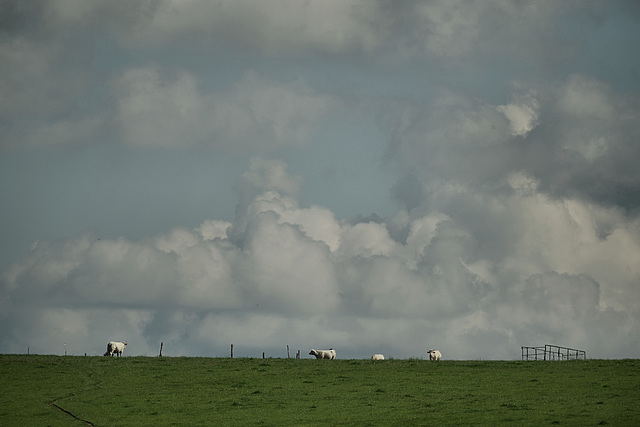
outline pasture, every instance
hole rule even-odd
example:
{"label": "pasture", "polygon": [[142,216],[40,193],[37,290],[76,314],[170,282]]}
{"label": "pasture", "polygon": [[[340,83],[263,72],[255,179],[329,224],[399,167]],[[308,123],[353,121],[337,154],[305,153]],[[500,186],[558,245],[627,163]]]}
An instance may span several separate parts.
{"label": "pasture", "polygon": [[260,359],[137,357],[112,358],[101,357],[23,355],[0,355],[0,426],[88,425],[104,426],[213,425],[263,425],[267,426],[298,425],[370,426],[379,425],[596,425],[632,426],[640,423],[640,360],[584,360],[557,362],[484,361],[432,361],[417,359],[374,361],[368,360]]}

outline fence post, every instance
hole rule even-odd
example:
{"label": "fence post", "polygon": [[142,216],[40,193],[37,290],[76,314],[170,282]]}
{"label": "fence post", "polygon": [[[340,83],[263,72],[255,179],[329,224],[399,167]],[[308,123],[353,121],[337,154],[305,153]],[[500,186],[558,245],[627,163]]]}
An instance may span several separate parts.
{"label": "fence post", "polygon": [[161,342],[160,350],[159,355],[159,357],[162,357],[163,346],[163,342]]}
{"label": "fence post", "polygon": [[235,357],[234,356],[234,346],[235,345],[231,344],[231,358]]}
{"label": "fence post", "polygon": [[287,345],[287,358],[290,358],[290,352],[289,345]]}

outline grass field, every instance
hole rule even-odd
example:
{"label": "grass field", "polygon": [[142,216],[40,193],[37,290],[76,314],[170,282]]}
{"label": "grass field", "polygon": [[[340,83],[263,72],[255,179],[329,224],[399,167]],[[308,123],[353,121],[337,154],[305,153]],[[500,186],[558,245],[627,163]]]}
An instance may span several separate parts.
{"label": "grass field", "polygon": [[127,357],[122,358],[24,355],[0,355],[0,426],[90,425],[103,426],[183,425],[188,426],[260,425],[271,426],[307,425],[400,426],[433,425],[596,425],[631,426],[640,425],[640,360],[595,360],[558,362],[468,361],[387,360],[374,362],[369,360],[259,359]]}

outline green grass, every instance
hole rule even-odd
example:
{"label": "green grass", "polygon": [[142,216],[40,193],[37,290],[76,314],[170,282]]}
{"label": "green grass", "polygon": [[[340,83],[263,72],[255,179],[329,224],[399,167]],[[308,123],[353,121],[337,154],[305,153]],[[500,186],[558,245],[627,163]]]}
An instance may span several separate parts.
{"label": "green grass", "polygon": [[640,425],[640,360],[593,360],[560,362],[464,361],[390,360],[384,361],[354,360],[179,358],[126,357],[122,358],[21,355],[0,355],[0,426],[87,425],[87,421],[97,426],[232,425],[260,425],[271,426],[294,425],[394,425],[605,425]]}

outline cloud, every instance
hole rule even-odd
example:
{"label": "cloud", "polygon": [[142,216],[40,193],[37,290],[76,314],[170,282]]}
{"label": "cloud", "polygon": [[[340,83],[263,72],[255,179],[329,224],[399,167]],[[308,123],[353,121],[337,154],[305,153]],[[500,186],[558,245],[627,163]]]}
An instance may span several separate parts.
{"label": "cloud", "polygon": [[[577,12],[568,4],[522,5],[512,0],[501,0],[472,4],[461,1],[444,1],[396,3],[357,0],[302,3],[290,0],[280,0],[262,4],[240,1],[205,2],[199,1],[177,3],[164,1],[137,8],[128,17],[134,16],[135,22],[128,31],[122,28],[121,37],[128,43],[149,46],[180,40],[192,42],[205,40],[214,42],[218,46],[232,46],[256,51],[269,56],[322,54],[367,56],[384,54],[399,57],[422,55],[444,58],[459,57],[474,51],[493,54],[506,51],[521,56],[524,44],[527,52],[547,62],[575,53],[550,18]],[[597,2],[579,12],[595,22],[603,12]],[[544,46],[552,39],[556,43],[553,50],[545,51]],[[540,41],[529,34],[553,34]]]}
{"label": "cloud", "polygon": [[545,159],[541,157],[531,170],[541,181],[545,187],[550,188],[559,196],[577,195],[601,203],[620,206],[633,210],[637,208],[639,201],[636,189],[640,177],[628,159],[637,155],[637,144],[633,143],[640,130],[636,120],[632,118],[639,110],[637,103],[625,94],[615,92],[611,86],[592,77],[576,74],[572,74],[549,95],[547,111],[541,112],[555,118],[539,137],[545,138],[545,142],[538,145],[546,150]]}
{"label": "cloud", "polygon": [[[469,5],[451,1],[393,3],[363,0],[308,2],[285,0],[261,4],[242,1],[143,1],[132,4],[97,1],[92,3],[68,1],[7,8],[9,36],[0,43],[0,57],[4,66],[0,73],[4,92],[0,102],[2,145],[7,148],[94,144],[97,135],[106,140],[121,139],[125,144],[137,147],[212,147],[244,153],[257,148],[259,154],[284,147],[305,145],[318,122],[341,106],[334,96],[317,92],[304,78],[270,79],[248,68],[239,71],[241,77],[222,90],[208,87],[211,70],[176,69],[155,56],[158,49],[197,50],[206,58],[219,57],[226,61],[229,52],[240,51],[244,55],[288,61],[316,55],[338,62],[347,60],[386,64],[414,64],[437,59],[446,69],[482,55],[516,55],[520,61],[547,64],[572,63],[586,41],[569,39],[555,23],[574,13],[597,26],[608,9],[597,2],[575,9],[572,2],[523,5],[511,0],[498,0]],[[535,123],[535,105],[517,102],[503,106],[515,132],[523,132]],[[609,142],[605,139],[594,137],[584,155],[597,156]],[[122,64],[113,55],[115,50],[125,56],[149,59]],[[543,39],[529,34],[546,34]]]}
{"label": "cloud", "polygon": [[[61,352],[62,341],[72,353],[102,354],[107,339],[128,339],[130,354],[156,354],[161,341],[168,355],[226,355],[232,342],[240,355],[281,354],[285,348],[336,347],[340,357],[366,357],[379,350],[393,357],[421,357],[427,348],[441,348],[446,358],[519,358],[520,345],[558,344],[587,349],[590,357],[632,357],[638,353],[638,281],[640,260],[638,106],[632,57],[618,41],[625,38],[619,2],[573,2],[524,3],[512,0],[403,2],[373,1],[275,2],[203,1],[78,2],[70,1],[43,3],[4,2],[0,46],[0,146],[5,151],[20,151],[17,164],[3,178],[12,234],[59,236],[37,240],[29,252],[0,269],[0,352]],[[369,197],[381,200],[388,184],[370,160],[384,157],[384,173],[398,174],[390,194],[399,204],[396,212],[339,218],[346,193],[352,206]],[[225,217],[198,209],[206,192],[216,206],[231,205],[217,188],[236,175],[236,209]],[[142,237],[140,222],[157,223],[157,206],[167,206],[180,199],[180,209],[161,209],[170,222]],[[99,236],[80,227],[116,223],[110,234]],[[327,206],[315,205],[313,189],[324,186],[324,181]],[[168,171],[206,170],[155,182]],[[83,205],[85,197],[94,199],[91,209]]]}
{"label": "cloud", "polygon": [[157,69],[151,67],[126,70],[117,83],[118,105],[116,120],[121,126],[124,140],[131,145],[138,146],[178,147],[202,143],[204,102],[198,93],[195,77],[183,71],[172,81],[167,82],[162,79]]}
{"label": "cloud", "polygon": [[116,121],[122,130],[124,142],[135,147],[161,147],[170,148],[193,147],[206,147],[235,153],[266,152],[282,147],[305,145],[315,126],[339,103],[330,96],[318,94],[300,80],[285,83],[266,80],[249,71],[229,89],[220,93],[203,93],[198,86],[198,78],[183,70],[175,76],[162,76],[156,67],[145,67],[126,70],[116,83],[118,102]]}
{"label": "cloud", "polygon": [[202,38],[250,49],[257,49],[267,54],[280,55],[293,52],[307,54],[312,51],[342,54],[354,50],[370,51],[376,47],[386,32],[379,3],[358,0],[314,2],[303,3],[289,0],[278,0],[267,4],[239,1],[221,1],[217,2],[197,1],[179,3],[167,1],[157,2],[140,19],[134,30],[124,36],[136,43],[153,45],[180,38],[191,40]]}
{"label": "cloud", "polygon": [[[0,97],[0,116],[2,120],[0,127],[0,148],[5,150],[26,149],[37,147],[59,147],[64,145],[84,143],[106,124],[104,114],[101,108],[79,108],[78,104],[80,99],[92,93],[91,83],[95,79],[77,63],[82,60],[82,53],[62,55],[62,46],[55,43],[45,44],[27,37],[18,37],[0,40],[0,61],[4,64],[0,73],[0,82],[2,93]],[[65,61],[66,70],[60,70],[60,61]]]}
{"label": "cloud", "polygon": [[[578,15],[595,26],[602,21],[609,7],[598,2],[571,2],[525,5],[513,0],[496,0],[474,4],[459,1],[401,2],[350,0],[301,3],[294,0],[278,0],[265,4],[236,0],[175,2],[171,1],[142,1],[135,4],[114,3],[107,1],[86,2],[68,0],[40,6],[29,12],[14,12],[11,22],[21,22],[27,16],[38,19],[38,30],[55,35],[71,26],[82,29],[101,27],[127,48],[152,49],[169,44],[196,44],[221,49],[241,49],[272,57],[295,55],[311,56],[315,54],[334,56],[352,55],[370,57],[381,55],[408,58],[423,55],[454,59],[475,52],[493,55],[500,52],[550,63],[576,54],[581,41],[568,38],[557,24],[556,19]],[[546,37],[530,37],[531,34],[544,34]],[[554,49],[547,49],[550,42],[554,42]]]}
{"label": "cloud", "polygon": [[563,145],[566,149],[577,152],[588,161],[592,161],[606,154],[609,147],[614,142],[612,138],[616,133],[611,127],[623,113],[616,110],[616,100],[610,89],[606,84],[584,76],[573,75],[563,88],[558,100],[558,111],[566,117],[565,123],[572,122],[580,122],[580,126],[572,126],[564,132]]}
{"label": "cloud", "polygon": [[[383,131],[388,132],[391,143],[388,153],[391,160],[398,163],[401,169],[407,171],[413,178],[405,177],[405,184],[414,183],[408,187],[402,185],[397,187],[396,196],[402,201],[406,196],[422,198],[433,191],[435,187],[466,185],[494,183],[502,179],[504,174],[510,173],[517,164],[518,147],[515,146],[510,121],[494,106],[480,99],[446,91],[428,103],[408,104],[397,114],[392,113],[380,124]],[[406,194],[405,188],[413,188],[410,194]],[[408,206],[417,202],[407,200]]]}
{"label": "cloud", "polygon": [[[100,353],[102,342],[116,336],[131,340],[137,354],[153,354],[160,341],[179,354],[224,355],[232,342],[247,352],[277,352],[286,345],[305,348],[323,344],[339,348],[343,357],[364,357],[361,349],[388,348],[395,357],[421,356],[427,345],[446,348],[449,358],[518,358],[519,346],[553,342],[587,349],[592,356],[629,355],[633,347],[608,348],[603,344],[633,340],[640,296],[635,286],[640,270],[640,224],[616,210],[596,206],[577,199],[558,201],[541,194],[534,183],[524,175],[509,178],[515,192],[471,197],[460,192],[449,193],[450,203],[442,205],[443,213],[414,210],[403,219],[350,223],[336,220],[327,209],[315,207],[302,208],[288,191],[295,193],[296,178],[288,175],[282,162],[257,159],[243,180],[248,194],[255,194],[238,218],[244,222],[241,239],[230,237],[238,223],[210,220],[193,230],[177,228],[154,238],[140,241],[100,239],[87,233],[73,240],[39,241],[26,257],[2,270],[3,324],[24,324],[3,334],[2,351],[19,351],[37,342],[41,351],[54,340],[43,338],[47,333],[69,342],[75,350]],[[389,229],[406,227],[405,242],[392,238]],[[79,331],[73,325],[86,319],[90,325]],[[599,344],[604,329],[610,336]]]}
{"label": "cloud", "polygon": [[513,136],[525,136],[529,132],[537,125],[538,113],[540,107],[538,102],[535,97],[535,93],[530,92],[528,94],[517,97],[516,102],[508,105],[501,105],[497,107],[498,111],[502,111],[510,122],[510,128]]}
{"label": "cloud", "polygon": [[635,188],[640,177],[629,160],[636,155],[635,135],[639,132],[637,121],[632,118],[638,110],[637,103],[625,94],[615,92],[611,86],[592,77],[572,74],[556,84],[533,84],[529,89],[522,83],[514,84],[513,103],[494,105],[481,98],[445,91],[428,103],[405,103],[394,111],[383,106],[385,120],[380,121],[381,130],[388,133],[391,142],[388,157],[407,173],[394,191],[394,196],[411,207],[424,202],[437,205],[437,195],[448,189],[472,187],[484,191],[503,191],[506,178],[522,172],[537,181],[539,189],[559,197],[580,198],[636,210],[639,202]]}
{"label": "cloud", "polygon": [[[495,0],[478,3],[469,3],[462,0],[449,1],[438,0],[436,1],[410,3],[411,12],[406,14],[411,29],[410,44],[429,56],[454,59],[477,55],[493,57],[507,55],[543,68],[557,67],[561,59],[570,62],[579,51],[580,40],[570,40],[555,23],[564,16],[578,16],[597,25],[607,8],[597,2],[579,3],[579,8],[573,2],[524,4],[511,0]],[[545,37],[530,37],[533,33]]]}

